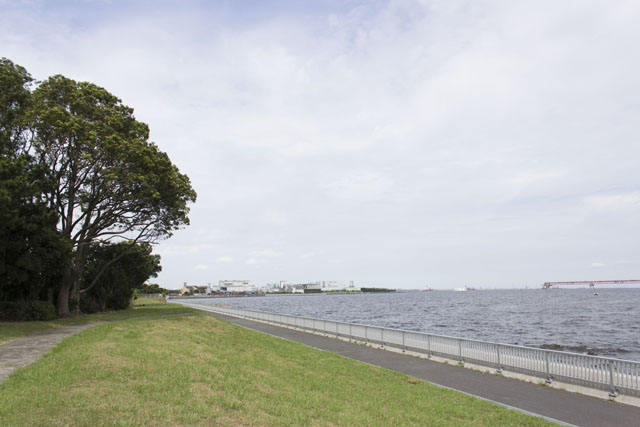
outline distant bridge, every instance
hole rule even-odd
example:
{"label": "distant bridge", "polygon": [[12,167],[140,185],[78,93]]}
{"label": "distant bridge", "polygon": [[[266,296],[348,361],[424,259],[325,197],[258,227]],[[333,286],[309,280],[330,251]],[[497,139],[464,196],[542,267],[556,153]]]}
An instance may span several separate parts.
{"label": "distant bridge", "polygon": [[599,281],[575,281],[553,282],[545,282],[543,285],[543,289],[548,289],[554,286],[565,285],[588,285],[591,287],[601,284],[640,284],[640,280],[603,280]]}

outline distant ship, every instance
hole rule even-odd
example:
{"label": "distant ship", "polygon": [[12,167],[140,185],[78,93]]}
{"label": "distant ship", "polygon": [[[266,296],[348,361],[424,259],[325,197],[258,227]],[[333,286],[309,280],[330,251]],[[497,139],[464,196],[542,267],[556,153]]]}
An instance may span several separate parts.
{"label": "distant ship", "polygon": [[471,291],[475,290],[475,288],[467,287],[463,287],[465,288],[455,288],[454,291]]}

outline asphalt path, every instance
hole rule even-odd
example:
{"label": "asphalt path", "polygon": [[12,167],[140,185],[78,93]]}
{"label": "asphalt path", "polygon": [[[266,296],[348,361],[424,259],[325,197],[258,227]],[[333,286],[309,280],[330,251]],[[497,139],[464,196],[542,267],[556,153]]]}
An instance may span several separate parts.
{"label": "asphalt path", "polygon": [[324,336],[210,312],[214,316],[240,326],[304,344],[315,348],[332,352],[366,363],[401,372],[434,384],[460,391],[471,395],[561,423],[586,427],[629,426],[640,426],[640,407],[633,406],[508,378],[502,376],[484,373],[461,367],[379,349]]}

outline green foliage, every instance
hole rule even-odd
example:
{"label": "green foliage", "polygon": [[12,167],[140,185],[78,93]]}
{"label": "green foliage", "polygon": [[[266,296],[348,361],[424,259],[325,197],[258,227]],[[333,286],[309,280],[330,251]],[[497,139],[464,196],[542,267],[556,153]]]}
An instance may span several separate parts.
{"label": "green foliage", "polygon": [[[67,316],[78,305],[80,292],[91,290],[89,300],[98,307],[123,307],[129,304],[123,297],[135,287],[143,284],[137,278],[108,284],[107,278],[116,279],[113,269],[104,271],[115,259],[100,263],[96,257],[109,257],[120,246],[108,245],[117,237],[129,242],[129,246],[136,243],[151,243],[170,236],[173,231],[189,223],[187,206],[197,198],[189,180],[149,138],[149,127],[133,117],[133,110],[103,88],[87,82],[77,82],[59,75],[48,78],[32,91],[33,79],[25,69],[4,58],[0,60],[0,300],[37,299],[51,298],[57,292],[57,314]],[[88,278],[84,268],[91,263],[92,278]]]}
{"label": "green foliage", "polygon": [[13,63],[9,60],[1,57],[0,62],[0,153],[4,155],[8,153],[15,154],[18,150],[20,145],[25,142],[24,133],[28,123],[27,111],[31,104],[31,93],[29,89],[33,81],[29,73],[22,67]]}
{"label": "green foliage", "polygon": [[34,320],[41,321],[46,321],[55,319],[56,315],[55,308],[51,302],[45,301],[21,300],[23,301],[0,301],[0,320],[7,321],[30,321]]}
{"label": "green foliage", "polygon": [[179,172],[166,155],[148,140],[149,132],[147,125],[136,120],[130,107],[123,105],[119,99],[104,89],[88,82],[79,82],[57,75],[45,80],[33,93],[34,149],[39,163],[46,166],[51,173],[53,184],[47,191],[47,198],[60,217],[59,229],[71,241],[74,248],[72,267],[61,284],[58,299],[58,313],[67,316],[69,299],[79,292],[89,254],[89,245],[119,237],[136,242],[153,242],[171,235],[174,230],[188,223],[188,203],[195,201],[196,195],[187,176]]}
{"label": "green foliage", "polygon": [[82,293],[80,299],[81,311],[89,313],[107,310],[120,310],[129,307],[136,290],[144,285],[145,281],[151,277],[155,277],[161,269],[159,255],[152,255],[150,244],[139,244],[121,243],[119,244],[96,244],[91,247],[84,274],[83,286],[89,290]]}
{"label": "green foliage", "polygon": [[139,292],[139,294],[161,294],[166,295],[169,291],[166,289],[161,287],[157,284],[150,284],[144,283],[137,289]]}
{"label": "green foliage", "polygon": [[56,229],[57,217],[53,211],[47,207],[44,201],[37,200],[40,194],[37,173],[33,173],[25,156],[17,159],[0,158],[0,300],[37,299],[46,298],[47,289],[55,289],[62,276],[64,267],[69,261],[71,254],[71,248],[67,239]]}
{"label": "green foliage", "polygon": [[62,275],[62,269],[70,258],[70,247],[67,241],[56,229],[58,219],[54,211],[48,207],[42,192],[50,183],[46,174],[46,168],[35,162],[24,147],[28,142],[26,131],[28,124],[28,109],[31,105],[31,95],[29,89],[32,79],[25,69],[4,58],[0,60],[0,301],[27,299],[43,299],[54,290]]}
{"label": "green foliage", "polygon": [[120,100],[104,89],[88,82],[77,82],[58,75],[45,80],[34,92],[35,128],[37,132],[36,149],[40,163],[47,165],[55,179],[55,186],[50,189],[49,199],[61,216],[61,227],[77,246],[84,241],[92,241],[111,236],[137,233],[138,240],[151,242],[170,235],[173,230],[188,223],[188,203],[194,201],[196,196],[186,175],[181,174],[165,153],[159,151],[156,145],[148,141],[149,131],[147,125],[135,120],[132,109],[122,104]]}

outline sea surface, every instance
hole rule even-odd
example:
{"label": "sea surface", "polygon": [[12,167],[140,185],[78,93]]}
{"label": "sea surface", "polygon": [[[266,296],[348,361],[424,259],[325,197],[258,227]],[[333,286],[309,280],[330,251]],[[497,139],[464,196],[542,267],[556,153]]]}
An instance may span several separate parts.
{"label": "sea surface", "polygon": [[598,289],[597,297],[588,289],[512,290],[438,291],[356,294],[286,295],[255,297],[235,297],[197,300],[199,304],[215,303],[263,311],[416,331],[502,343],[538,347],[640,361],[640,289],[636,288]]}

